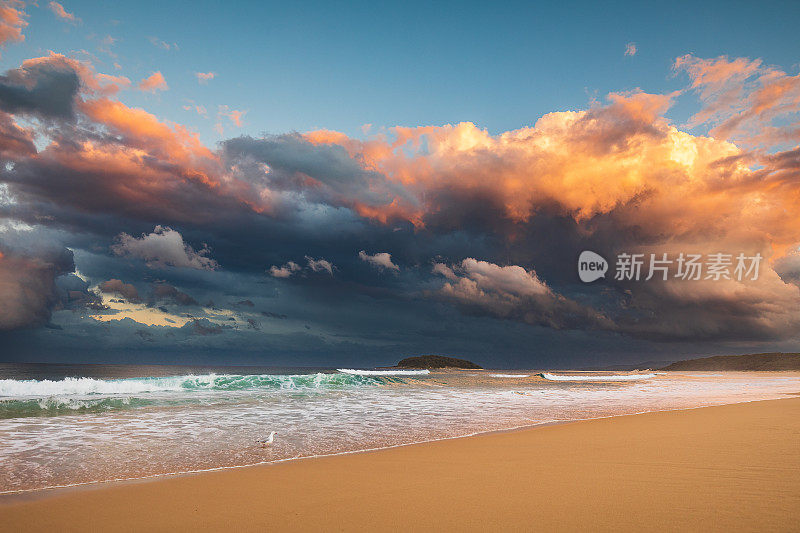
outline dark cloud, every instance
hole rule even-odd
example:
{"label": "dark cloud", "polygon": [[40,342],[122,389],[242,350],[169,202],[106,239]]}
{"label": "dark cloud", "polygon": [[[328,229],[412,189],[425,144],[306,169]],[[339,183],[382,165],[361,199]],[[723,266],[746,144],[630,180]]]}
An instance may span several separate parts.
{"label": "dark cloud", "polygon": [[529,324],[559,329],[615,329],[614,323],[603,314],[555,292],[537,277],[536,273],[517,266],[501,266],[484,261],[467,258],[457,265],[434,264],[433,271],[446,279],[442,288],[434,295],[455,302],[467,312],[521,321]]}
{"label": "dark cloud", "polygon": [[[265,186],[274,191],[287,192],[301,192],[309,201],[337,205],[352,206],[359,202],[373,206],[389,205],[398,195],[408,198],[402,187],[388,181],[385,175],[365,169],[361,163],[350,156],[343,147],[335,144],[313,144],[298,133],[263,137],[259,139],[247,136],[230,139],[222,143],[223,156],[230,166],[236,166],[241,177],[255,185]],[[267,165],[267,172],[263,165]]]}
{"label": "dark cloud", "polygon": [[0,110],[15,114],[32,115],[45,119],[72,119],[75,115],[76,98],[81,85],[80,77],[71,64],[61,58],[50,57],[27,62],[20,68],[7,71],[4,75],[0,75]]}
{"label": "dark cloud", "polygon": [[220,335],[225,327],[214,323],[204,318],[202,319],[193,319],[180,329],[202,336],[213,335]]}
{"label": "dark cloud", "polygon": [[192,297],[173,286],[165,283],[160,283],[153,287],[152,297],[156,301],[168,300],[178,305],[185,306],[196,306],[200,304]]}
{"label": "dark cloud", "polygon": [[[545,358],[599,342],[606,351],[643,351],[670,340],[670,350],[688,341],[778,342],[796,335],[799,269],[792,251],[798,245],[798,150],[761,155],[741,152],[732,145],[678,131],[662,116],[673,95],[611,94],[608,103],[581,111],[546,115],[534,126],[493,136],[470,123],[438,127],[398,128],[384,137],[361,141],[333,132],[234,138],[212,151],[187,132],[109,98],[86,65],[52,54],[0,76],[0,155],[9,163],[0,167],[0,217],[37,228],[21,240],[38,241],[47,228],[59,247],[74,248],[83,281],[67,274],[73,266],[28,250],[9,253],[2,273],[5,293],[22,302],[5,328],[48,323],[54,310],[65,331],[83,335],[87,345],[111,330],[120,335],[106,346],[127,351],[143,344],[164,350],[259,354],[265,345],[284,354],[324,352],[346,359],[349,353],[397,355],[417,350],[521,359],[535,340]],[[580,283],[574,270],[579,252],[589,249],[612,259],[618,252],[660,252],[664,246],[782,254],[758,285],[631,283],[608,279],[590,286]],[[153,313],[209,302],[184,327],[143,326],[127,318],[97,325],[77,311],[105,312],[94,288],[116,296],[115,303],[146,301]],[[67,336],[54,329],[30,334],[31,345],[55,346]],[[46,122],[27,131],[9,113]]]}
{"label": "dark cloud", "polygon": [[104,305],[100,296],[95,292],[90,289],[88,282],[73,274],[66,274],[56,278],[56,284],[59,290],[61,299],[62,306],[67,309],[78,310],[88,309],[94,311],[104,311],[108,310],[108,306]]}
{"label": "dark cloud", "polygon": [[10,116],[4,113],[0,112],[0,157],[13,160],[21,156],[29,156],[36,153],[36,149],[33,140],[33,134],[17,125]]}
{"label": "dark cloud", "polygon": [[74,271],[73,254],[67,249],[53,250],[42,250],[35,255],[10,249],[0,245],[0,318],[0,330],[9,330],[48,324],[53,310],[61,301],[56,285],[56,279],[63,274]]}
{"label": "dark cloud", "polygon": [[282,314],[266,311],[261,311],[261,314],[266,317],[270,318],[281,319],[285,320],[288,317],[284,314]]}

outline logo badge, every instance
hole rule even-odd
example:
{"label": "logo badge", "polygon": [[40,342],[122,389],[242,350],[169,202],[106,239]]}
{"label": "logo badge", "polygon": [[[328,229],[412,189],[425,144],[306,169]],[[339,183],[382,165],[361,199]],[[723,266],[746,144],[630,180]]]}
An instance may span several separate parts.
{"label": "logo badge", "polygon": [[600,278],[604,278],[608,268],[608,263],[603,257],[596,253],[591,251],[583,251],[580,255],[578,261],[578,274],[582,282],[590,283]]}

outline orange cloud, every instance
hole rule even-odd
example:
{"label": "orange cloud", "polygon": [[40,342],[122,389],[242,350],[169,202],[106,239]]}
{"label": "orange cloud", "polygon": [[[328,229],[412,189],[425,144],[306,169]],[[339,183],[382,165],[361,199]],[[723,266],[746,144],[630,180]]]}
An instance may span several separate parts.
{"label": "orange cloud", "polygon": [[[427,219],[464,216],[460,203],[480,199],[485,207],[496,206],[511,223],[526,223],[542,209],[554,206],[583,225],[595,218],[612,214],[623,224],[649,236],[670,235],[684,239],[710,239],[701,246],[728,241],[761,249],[788,250],[800,241],[800,190],[797,159],[781,159],[782,169],[775,157],[758,157],[725,140],[682,132],[663,117],[675,95],[654,95],[638,92],[609,94],[609,104],[582,111],[560,112],[544,115],[534,126],[493,135],[469,122],[438,127],[393,128],[393,139],[353,140],[337,132],[317,131],[304,135],[310,142],[341,145],[367,168],[376,169],[411,193],[419,201],[414,205],[399,198],[384,206],[355,206],[359,214],[382,222],[403,219],[427,226]],[[764,166],[758,171],[750,167],[757,162]],[[453,228],[460,224],[454,217]]]}
{"label": "orange cloud", "polygon": [[8,42],[22,42],[25,38],[21,30],[29,24],[25,19],[27,15],[24,9],[24,2],[17,0],[9,0],[0,4],[0,46],[4,46]]}
{"label": "orange cloud", "polygon": [[242,118],[248,111],[232,110],[226,105],[220,105],[218,111],[219,115],[226,117],[237,127],[242,127]]}
{"label": "orange cloud", "polygon": [[215,172],[209,169],[219,164],[216,155],[198,140],[197,135],[180,125],[169,126],[161,122],[153,115],[141,109],[131,108],[120,102],[106,98],[92,99],[80,103],[79,108],[93,121],[103,125],[116,134],[124,137],[128,146],[136,148],[178,164],[183,168],[184,175],[211,185],[217,184],[218,180],[211,175]]}
{"label": "orange cloud", "polygon": [[786,122],[796,122],[800,107],[800,75],[790,76],[778,68],[764,65],[762,61],[743,58],[730,59],[725,56],[711,59],[704,59],[686,55],[676,59],[674,67],[677,71],[685,71],[692,81],[691,86],[699,95],[704,107],[690,119],[688,126],[711,125],[710,134],[717,138],[734,140],[743,146],[764,148],[771,145],[797,142],[800,138],[800,129],[796,127],[786,127]]}
{"label": "orange cloud", "polygon": [[168,90],[168,86],[164,77],[160,71],[158,71],[140,81],[138,88],[143,91],[149,92],[164,91]]}
{"label": "orange cloud", "polygon": [[[0,148],[32,169],[12,184],[29,197],[72,206],[83,212],[104,212],[150,220],[207,221],[246,209],[270,217],[328,206],[346,208],[375,224],[412,223],[415,231],[433,235],[470,232],[500,241],[511,250],[539,220],[549,217],[570,228],[578,240],[606,234],[606,241],[628,246],[627,252],[760,253],[770,260],[758,284],[727,283],[686,285],[652,284],[630,296],[629,303],[660,318],[647,324],[606,323],[606,319],[548,289],[531,265],[517,266],[474,258],[439,267],[446,281],[439,295],[471,309],[480,306],[499,316],[558,327],[572,327],[546,310],[555,307],[598,327],[665,337],[678,330],[701,336],[727,334],[746,322],[748,331],[780,334],[798,325],[785,311],[800,306],[800,292],[771,266],[796,269],[800,231],[800,148],[781,149],[775,142],[791,142],[800,128],[790,119],[800,106],[799,78],[756,60],[678,57],[674,68],[689,75],[687,91],[698,95],[702,107],[689,124],[710,127],[708,135],[694,134],[673,124],[666,116],[678,93],[652,94],[638,90],[608,94],[605,103],[593,103],[588,109],[547,113],[532,125],[494,135],[472,123],[392,128],[364,140],[327,130],[258,139],[242,136],[224,142],[221,150],[211,150],[183,125],[163,122],[145,110],[130,107],[107,96],[130,82],[126,78],[97,74],[90,65],[52,53],[22,64],[75,70],[83,83],[75,103],[79,118],[68,140],[57,137],[37,152],[32,133],[17,126],[11,112],[0,116],[0,127],[12,139]],[[241,127],[242,112],[221,105],[217,113]],[[14,73],[21,86],[35,86],[35,71]],[[682,314],[691,305],[703,308],[703,316]],[[660,302],[672,302],[672,314],[659,310]]]}

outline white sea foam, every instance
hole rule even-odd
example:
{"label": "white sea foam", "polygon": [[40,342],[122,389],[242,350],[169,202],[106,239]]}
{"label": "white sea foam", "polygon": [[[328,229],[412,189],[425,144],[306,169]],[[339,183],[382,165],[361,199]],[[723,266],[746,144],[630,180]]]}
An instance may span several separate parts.
{"label": "white sea foam", "polygon": [[530,374],[503,374],[497,373],[499,374],[490,374],[490,377],[501,378],[526,378],[530,376]]}
{"label": "white sea foam", "polygon": [[147,393],[177,391],[185,392],[194,391],[227,391],[257,389],[316,389],[330,387],[373,385],[380,382],[374,378],[328,373],[323,373],[288,375],[235,375],[210,373],[210,374],[161,377],[149,377],[105,380],[86,377],[77,378],[67,377],[61,380],[22,380],[4,379],[0,380],[0,399],[35,398],[61,396],[108,395],[133,395]]}
{"label": "white sea foam", "polygon": [[[0,401],[0,491],[13,491],[124,478],[139,478],[174,472],[200,471],[383,448],[544,423],[775,398],[800,389],[800,374],[723,373],[723,377],[691,378],[675,373],[649,380],[612,382],[599,380],[607,386],[586,386],[598,377],[643,376],[648,374],[555,372],[550,375],[581,379],[569,383],[533,379],[538,374],[530,369],[494,373],[528,378],[491,379],[489,372],[438,371],[430,376],[405,374],[359,375],[346,373],[234,375],[227,374],[119,379],[57,380],[58,386],[18,379],[12,387],[28,387],[22,393],[40,392],[39,397],[3,397]],[[94,390],[120,390],[121,386],[181,387],[177,390],[124,394],[91,394],[84,387],[81,394],[41,395],[43,387],[77,387],[76,382],[93,384]],[[258,446],[256,440],[275,429],[280,437],[269,448]],[[97,453],[111,448],[116,453]]]}
{"label": "white sea foam", "polygon": [[349,369],[337,369],[338,372],[346,374],[365,376],[398,376],[421,375],[425,375],[430,374],[430,371],[426,369],[420,370],[371,370]]}
{"label": "white sea foam", "polygon": [[145,392],[180,390],[182,383],[187,377],[104,380],[85,377],[78,378],[68,377],[61,380],[20,380],[6,379],[0,380],[0,397],[13,398],[21,398],[44,397],[60,395],[117,394],[133,394]]}
{"label": "white sea foam", "polygon": [[545,373],[541,373],[540,376],[546,380],[555,381],[629,381],[650,379],[656,376],[654,373],[643,374],[626,374],[620,375],[594,374],[568,375]]}

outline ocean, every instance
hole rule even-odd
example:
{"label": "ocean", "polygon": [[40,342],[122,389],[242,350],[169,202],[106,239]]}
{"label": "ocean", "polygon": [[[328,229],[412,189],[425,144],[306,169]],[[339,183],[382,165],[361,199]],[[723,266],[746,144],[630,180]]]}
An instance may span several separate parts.
{"label": "ocean", "polygon": [[[0,364],[0,493],[40,490],[46,488],[218,469],[361,451],[559,422],[663,410],[680,409],[777,398],[800,391],[800,373],[687,372],[634,374],[528,370],[508,371],[373,371],[338,369],[234,367],[173,367],[169,366]],[[274,442],[265,446],[257,441],[276,431]]]}

